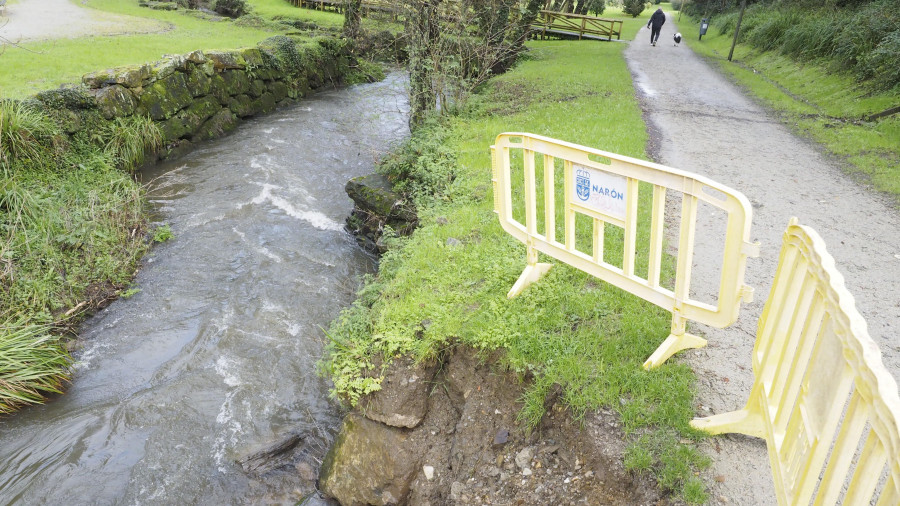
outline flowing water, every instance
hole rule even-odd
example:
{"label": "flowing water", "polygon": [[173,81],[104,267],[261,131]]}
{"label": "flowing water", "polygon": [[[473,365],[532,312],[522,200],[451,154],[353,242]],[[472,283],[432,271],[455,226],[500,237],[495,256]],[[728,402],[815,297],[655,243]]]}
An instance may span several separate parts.
{"label": "flowing water", "polygon": [[71,386],[65,396],[0,421],[0,504],[229,504],[294,503],[311,490],[292,467],[257,476],[243,472],[235,460],[289,433],[304,433],[303,446],[322,450],[339,422],[339,414],[328,398],[328,385],[315,373],[325,337],[322,330],[353,297],[362,274],[375,270],[374,261],[361,251],[342,226],[353,204],[342,191],[346,180],[372,171],[376,157],[408,133],[404,77],[394,73],[384,82],[318,94],[298,105],[245,123],[229,137],[203,145],[190,155],[143,172],[158,219],[170,225],[175,238],[152,249],[135,281],[139,293],[115,302],[82,325],[82,342]]}

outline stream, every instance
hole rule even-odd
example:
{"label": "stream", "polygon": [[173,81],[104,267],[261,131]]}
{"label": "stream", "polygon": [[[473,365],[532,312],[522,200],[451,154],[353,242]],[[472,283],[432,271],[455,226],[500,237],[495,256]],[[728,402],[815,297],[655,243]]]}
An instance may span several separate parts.
{"label": "stream", "polygon": [[244,472],[236,460],[290,433],[303,433],[308,455],[303,465],[316,468],[340,421],[340,412],[328,396],[329,384],[316,373],[328,323],[353,300],[363,274],[374,272],[376,264],[343,228],[353,204],[342,189],[348,179],[371,172],[378,157],[408,134],[405,75],[394,72],[383,82],[324,92],[270,115],[248,121],[227,137],[202,145],[187,156],[142,171],[155,221],[169,225],[175,237],[152,248],[135,280],[136,294],[113,303],[83,323],[72,381],[66,395],[0,420],[0,504],[294,504],[313,491],[294,466],[257,475]]}

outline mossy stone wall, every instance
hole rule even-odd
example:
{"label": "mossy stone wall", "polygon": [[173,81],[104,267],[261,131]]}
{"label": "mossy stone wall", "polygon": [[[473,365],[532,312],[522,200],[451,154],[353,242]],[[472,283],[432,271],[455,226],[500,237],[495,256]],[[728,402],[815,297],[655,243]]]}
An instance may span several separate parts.
{"label": "mossy stone wall", "polygon": [[[58,90],[59,93],[85,92],[90,98],[87,104],[79,103],[77,109],[96,109],[105,120],[110,121],[135,115],[147,116],[157,124],[162,134],[165,148],[159,155],[164,158],[173,153],[186,151],[192,143],[217,137],[234,129],[242,119],[271,112],[281,106],[295,101],[326,85],[340,84],[351,63],[350,51],[341,40],[326,39],[300,44],[281,36],[264,41],[257,47],[228,51],[196,51],[183,55],[168,56],[157,62],[102,70],[82,76],[83,90]],[[37,99],[58,110],[68,108],[58,100],[41,100],[56,95],[55,90],[42,93]]]}

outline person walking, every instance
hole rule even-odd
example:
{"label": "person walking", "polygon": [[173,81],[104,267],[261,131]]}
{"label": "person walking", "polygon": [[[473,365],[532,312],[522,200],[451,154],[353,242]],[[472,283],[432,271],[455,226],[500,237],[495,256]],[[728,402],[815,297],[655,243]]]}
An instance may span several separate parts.
{"label": "person walking", "polygon": [[666,18],[665,14],[661,8],[658,8],[653,14],[648,22],[647,28],[651,28],[652,24],[651,35],[651,45],[655,46],[658,39],[660,35],[661,29],[665,22]]}

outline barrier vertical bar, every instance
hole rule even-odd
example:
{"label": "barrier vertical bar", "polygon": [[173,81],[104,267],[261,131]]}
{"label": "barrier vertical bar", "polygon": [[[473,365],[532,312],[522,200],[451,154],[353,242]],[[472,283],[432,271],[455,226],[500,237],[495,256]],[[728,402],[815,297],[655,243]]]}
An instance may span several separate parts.
{"label": "barrier vertical bar", "polygon": [[624,235],[623,262],[623,272],[625,276],[634,276],[637,235],[638,204],[639,202],[639,182],[632,178],[628,178],[626,186],[626,211]]}
{"label": "barrier vertical bar", "polygon": [[880,471],[886,462],[886,456],[883,448],[874,434],[870,433],[857,462],[856,468],[845,495],[844,502],[851,505],[860,504],[868,504],[877,486],[877,482],[880,478]]}
{"label": "barrier vertical bar", "polygon": [[648,279],[650,287],[659,287],[661,271],[665,212],[665,202],[666,188],[654,184],[651,217],[650,239],[649,252]]}
{"label": "barrier vertical bar", "polygon": [[525,219],[526,229],[530,236],[536,235],[536,200],[534,151],[527,148],[523,150],[524,172],[525,203],[526,215]]}
{"label": "barrier vertical bar", "polygon": [[544,154],[544,188],[545,210],[545,237],[547,241],[556,242],[555,225],[555,166],[554,168],[555,160],[553,156]]}
{"label": "barrier vertical bar", "polygon": [[855,450],[864,429],[866,420],[865,414],[861,410],[863,406],[861,398],[858,392],[854,392],[845,417],[832,451],[832,456],[826,468],[822,481],[824,491],[820,489],[814,504],[818,506],[831,504],[835,504],[843,486],[843,480],[834,478],[845,476],[850,467]]}
{"label": "barrier vertical bar", "polygon": [[593,247],[593,260],[596,262],[602,262],[604,257],[605,235],[605,222],[594,217],[593,222],[593,231],[592,235]]}
{"label": "barrier vertical bar", "polygon": [[[523,148],[525,203],[526,213],[525,222],[528,239],[526,243],[526,257],[527,263],[525,268],[506,296],[512,298],[518,295],[528,286],[538,280],[551,269],[552,264],[538,262],[538,252],[534,247],[534,238],[537,234],[536,225],[536,185],[534,155],[534,150]],[[504,155],[504,160],[508,160],[508,155]],[[508,166],[505,171],[508,175]]]}
{"label": "barrier vertical bar", "polygon": [[688,348],[699,348],[706,345],[706,340],[686,332],[686,320],[683,315],[683,302],[689,298],[689,291],[695,232],[696,215],[698,206],[697,197],[691,194],[690,189],[685,189],[682,200],[682,217],[679,231],[680,235],[674,295],[675,299],[670,335],[666,339],[643,364],[644,369],[650,369],[659,366],[675,353]]}
{"label": "barrier vertical bar", "polygon": [[574,192],[572,178],[568,176],[572,170],[572,161],[565,160],[564,165],[565,175],[565,206],[564,204],[565,220],[564,228],[565,234],[565,249],[572,252],[575,248],[575,212],[571,207],[572,196]]}

